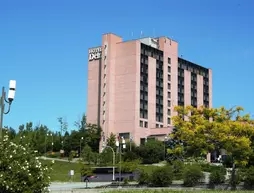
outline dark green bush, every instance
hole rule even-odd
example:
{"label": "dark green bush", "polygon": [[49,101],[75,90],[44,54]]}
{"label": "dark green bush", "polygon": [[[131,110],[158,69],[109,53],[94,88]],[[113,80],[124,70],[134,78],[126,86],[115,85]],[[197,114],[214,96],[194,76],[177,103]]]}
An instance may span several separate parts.
{"label": "dark green bush", "polygon": [[198,165],[190,165],[186,166],[186,167],[184,171],[183,178],[184,182],[184,186],[188,187],[192,187],[197,185],[204,179],[204,175],[200,166]]}
{"label": "dark green bush", "polygon": [[211,173],[216,170],[218,170],[224,173],[225,176],[226,172],[226,168],[224,166],[220,166],[212,165],[208,163],[206,164],[200,164],[200,165],[202,169],[202,171]]}
{"label": "dark green bush", "polygon": [[144,170],[140,169],[139,171],[139,175],[138,180],[137,180],[139,185],[149,185],[150,183],[150,177],[151,177],[148,172],[147,172]]}
{"label": "dark green bush", "polygon": [[209,183],[211,187],[215,187],[213,186],[217,185],[221,184],[225,182],[225,175],[223,170],[216,170],[212,171],[209,177]]}
{"label": "dark green bush", "polygon": [[173,173],[172,168],[168,166],[163,166],[165,167],[159,167],[153,171],[150,179],[151,181],[151,185],[155,187],[166,187],[170,185],[171,184],[172,184],[173,177]]}
{"label": "dark green bush", "polygon": [[254,168],[253,166],[251,167],[246,171],[244,181],[243,179],[244,183],[244,188],[248,190],[254,189]]}
{"label": "dark green bush", "polygon": [[181,161],[175,160],[177,161],[173,161],[172,164],[172,168],[174,176],[175,181],[176,180],[179,180],[183,178],[184,167],[184,163]]}

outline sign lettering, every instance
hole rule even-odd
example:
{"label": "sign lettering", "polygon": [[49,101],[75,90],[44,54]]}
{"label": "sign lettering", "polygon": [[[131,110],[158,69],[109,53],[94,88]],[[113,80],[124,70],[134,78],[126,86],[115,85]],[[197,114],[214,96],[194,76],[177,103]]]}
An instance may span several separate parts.
{"label": "sign lettering", "polygon": [[97,60],[101,58],[102,56],[102,51],[101,47],[97,47],[99,48],[94,48],[89,50],[89,61]]}

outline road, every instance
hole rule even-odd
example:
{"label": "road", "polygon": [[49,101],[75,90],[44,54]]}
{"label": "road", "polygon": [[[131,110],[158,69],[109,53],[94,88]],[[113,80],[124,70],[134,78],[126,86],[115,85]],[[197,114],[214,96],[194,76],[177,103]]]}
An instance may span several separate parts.
{"label": "road", "polygon": [[[49,188],[52,191],[67,191],[77,189],[84,188],[86,187],[86,183],[82,182],[64,182],[62,183],[55,182],[51,183],[51,184]],[[110,182],[89,182],[88,184],[88,188],[94,188],[100,186],[108,185],[112,183]]]}

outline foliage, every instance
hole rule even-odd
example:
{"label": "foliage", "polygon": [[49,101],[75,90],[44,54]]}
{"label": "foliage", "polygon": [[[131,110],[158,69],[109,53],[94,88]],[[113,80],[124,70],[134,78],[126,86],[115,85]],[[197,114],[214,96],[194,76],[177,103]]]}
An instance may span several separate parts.
{"label": "foliage", "polygon": [[223,171],[217,170],[215,170],[211,172],[209,178],[209,184],[212,186],[218,185],[224,183],[225,181],[225,173],[224,175]]}
{"label": "foliage", "polygon": [[135,171],[139,168],[140,160],[134,160],[136,161],[126,162],[122,162],[121,165],[121,170],[124,172],[133,172]]}
{"label": "foliage", "polygon": [[111,149],[107,148],[105,148],[100,154],[99,158],[100,160],[100,164],[101,166],[112,165],[113,161],[113,153]]}
{"label": "foliage", "polygon": [[150,179],[151,181],[151,185],[155,187],[166,187],[170,185],[171,183],[172,185],[173,176],[173,172],[171,167],[166,166],[164,167],[159,167],[155,170],[153,172]]}
{"label": "foliage", "polygon": [[172,138],[183,141],[185,144],[184,148],[189,156],[205,156],[209,152],[221,149],[225,149],[228,155],[232,155],[234,157],[235,163],[243,165],[247,164],[249,157],[252,152],[251,146],[251,142],[250,138],[254,135],[254,127],[251,120],[249,115],[241,115],[243,108],[239,107],[230,109],[228,110],[223,107],[219,108],[204,108],[206,107],[195,108],[191,106],[185,107],[176,107],[175,109],[178,115],[172,118],[177,131],[171,135]]}
{"label": "foliage", "polygon": [[164,153],[165,155],[164,148],[164,143],[160,141],[156,140],[148,140],[146,144],[141,146],[137,147],[137,155],[139,155],[142,159],[142,163],[144,164],[148,164],[157,163],[163,160],[164,158]]}
{"label": "foliage", "polygon": [[226,168],[222,166],[212,165],[208,163],[204,164],[199,164],[202,169],[202,171],[211,173],[216,170],[217,172],[217,170],[221,171],[225,176],[226,174]]}
{"label": "foliage", "polygon": [[82,177],[83,176],[88,176],[93,175],[94,169],[91,167],[84,164],[83,164],[80,171]]}
{"label": "foliage", "polygon": [[73,160],[73,159],[76,154],[76,152],[75,151],[71,151],[69,155],[68,160],[69,162]]}
{"label": "foliage", "polygon": [[90,146],[89,145],[85,145],[85,146],[82,151],[82,155],[80,156],[82,156],[82,160],[85,162],[87,162],[90,166],[91,162],[95,161],[94,160],[94,156],[95,156]]}
{"label": "foliage", "polygon": [[116,150],[116,135],[112,133],[110,133],[110,135],[108,139],[107,140],[107,145],[113,148],[115,152]]}
{"label": "foliage", "polygon": [[174,177],[175,180],[179,180],[183,178],[184,166],[185,166],[183,162],[178,160],[171,162],[171,166],[173,171]]}
{"label": "foliage", "polygon": [[253,166],[251,167],[246,171],[244,181],[244,187],[249,190],[254,189],[254,168]]}
{"label": "foliage", "polygon": [[150,180],[151,176],[150,173],[149,173],[143,169],[141,169],[139,170],[139,174],[138,181],[139,185],[146,185],[150,184]]}
{"label": "foliage", "polygon": [[202,180],[204,179],[204,175],[201,169],[201,167],[195,164],[187,166],[186,167],[183,175],[184,185],[184,186],[188,187],[192,187],[198,185],[201,181]]}
{"label": "foliage", "polygon": [[50,165],[44,165],[39,161],[34,152],[30,149],[28,145],[18,145],[12,142],[8,138],[8,136],[4,136],[3,142],[0,145],[0,190],[5,193],[25,193],[23,192],[32,193],[40,193],[44,191],[49,185],[50,179],[49,175],[51,167]]}
{"label": "foliage", "polygon": [[127,162],[134,161],[138,159],[141,159],[140,156],[138,156],[136,152],[133,150],[134,151],[129,151],[125,152],[123,156],[123,160]]}

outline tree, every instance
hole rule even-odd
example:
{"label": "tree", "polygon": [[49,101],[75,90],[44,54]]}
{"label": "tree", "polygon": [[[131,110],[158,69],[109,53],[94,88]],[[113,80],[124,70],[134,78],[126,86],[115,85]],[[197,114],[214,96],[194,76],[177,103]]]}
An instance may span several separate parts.
{"label": "tree", "polygon": [[0,192],[9,193],[40,193],[44,191],[49,185],[50,181],[50,177],[49,177],[51,166],[47,166],[43,165],[38,159],[33,151],[26,145],[18,145],[10,141],[6,135],[0,145]]}
{"label": "tree", "polygon": [[94,155],[92,150],[90,146],[89,145],[85,145],[85,147],[83,149],[82,154],[82,158],[84,162],[88,162],[89,166],[93,160],[94,162]]}
{"label": "tree", "polygon": [[116,150],[116,135],[111,132],[109,138],[107,140],[107,145],[111,147],[115,150]]}
{"label": "tree", "polygon": [[250,119],[250,115],[242,115],[243,108],[240,107],[232,108],[228,110],[223,107],[219,108],[204,108],[206,107],[195,108],[191,106],[185,107],[176,107],[175,109],[178,114],[177,116],[173,117],[173,123],[178,130],[170,136],[173,138],[183,141],[186,145],[185,149],[189,155],[194,156],[200,156],[205,155],[209,152],[222,149],[226,150],[227,154],[232,156],[234,159],[234,163],[243,165],[247,164],[249,157],[252,152],[251,146],[251,142],[250,138],[254,135],[254,130],[253,121]]}
{"label": "tree", "polygon": [[145,145],[141,145],[141,146],[136,148],[137,153],[143,160],[141,161],[145,164],[147,164],[158,163],[158,162],[163,160],[164,158],[164,146],[163,142],[156,140],[148,140]]}

